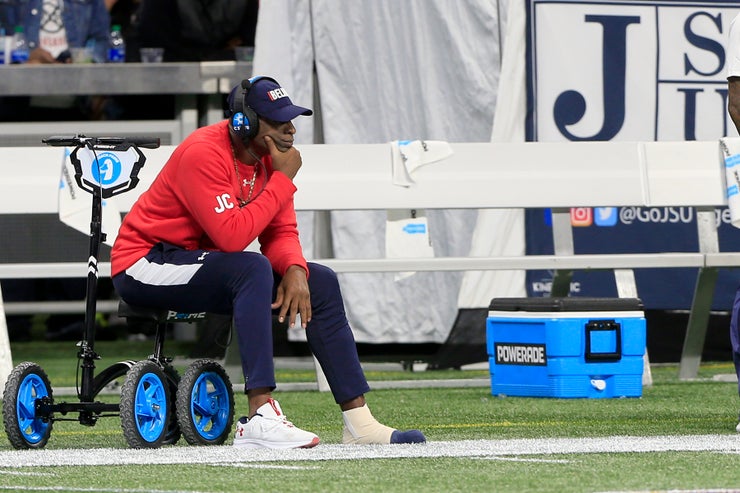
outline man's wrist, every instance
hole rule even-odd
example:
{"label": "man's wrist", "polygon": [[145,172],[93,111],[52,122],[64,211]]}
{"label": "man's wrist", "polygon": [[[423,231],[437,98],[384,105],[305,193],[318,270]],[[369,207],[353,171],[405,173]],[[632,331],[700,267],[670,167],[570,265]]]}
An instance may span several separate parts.
{"label": "man's wrist", "polygon": [[299,264],[291,264],[286,270],[286,275],[295,269],[299,269],[306,274],[307,274],[307,271],[305,267]]}

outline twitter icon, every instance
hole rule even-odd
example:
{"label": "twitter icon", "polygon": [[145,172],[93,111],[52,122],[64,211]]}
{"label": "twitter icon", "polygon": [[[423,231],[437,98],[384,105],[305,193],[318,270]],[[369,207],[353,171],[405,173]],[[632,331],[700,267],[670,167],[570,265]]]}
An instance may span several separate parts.
{"label": "twitter icon", "polygon": [[596,207],[594,210],[594,222],[596,226],[607,227],[611,227],[616,225],[618,220],[618,209],[615,207]]}

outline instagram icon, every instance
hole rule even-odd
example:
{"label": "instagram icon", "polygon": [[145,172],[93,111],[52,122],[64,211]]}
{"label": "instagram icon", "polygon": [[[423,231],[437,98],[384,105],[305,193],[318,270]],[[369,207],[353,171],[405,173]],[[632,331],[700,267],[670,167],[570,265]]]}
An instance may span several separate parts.
{"label": "instagram icon", "polygon": [[580,207],[578,208],[571,208],[570,211],[571,225],[574,227],[587,227],[592,225],[593,221],[593,213],[591,208],[585,207]]}

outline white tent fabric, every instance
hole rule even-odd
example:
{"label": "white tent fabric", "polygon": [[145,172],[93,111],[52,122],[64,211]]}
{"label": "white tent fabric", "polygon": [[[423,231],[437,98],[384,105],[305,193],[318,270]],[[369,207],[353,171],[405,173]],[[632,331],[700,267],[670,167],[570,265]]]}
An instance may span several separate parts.
{"label": "white tent fabric", "polygon": [[[524,2],[514,0],[509,3],[506,9],[505,35],[502,40],[503,50],[500,81],[491,142],[523,142],[525,138],[526,91],[525,49],[526,12]],[[470,256],[522,256],[526,251],[524,210],[481,210],[474,233]],[[458,298],[459,308],[486,308],[493,297],[526,297],[525,271],[473,271],[465,274]]]}
{"label": "white tent fabric", "polygon": [[[450,142],[490,142],[500,74],[499,5],[495,0],[470,0],[454,2],[439,0],[310,0],[273,0],[261,3],[256,42],[254,73],[277,77],[297,104],[320,101],[313,128],[305,117],[297,119],[297,143],[313,143],[315,124],[319,122],[325,144],[383,143],[401,139],[443,140]],[[394,274],[343,274],[341,279],[347,312],[358,342],[387,343],[444,342],[456,316],[463,273],[419,273],[396,282]],[[381,212],[332,212],[331,229],[335,256],[383,257],[385,245],[384,231],[386,215]],[[431,236],[436,256],[468,256],[478,211],[427,211]],[[496,231],[490,231],[478,241],[498,243]],[[306,223],[299,218],[302,236],[308,237]],[[317,92],[314,96],[312,79],[314,64]]]}
{"label": "white tent fabric", "polygon": [[[297,104],[308,106],[313,99],[313,46],[312,41],[310,3],[299,0],[272,0],[268,2],[261,2],[257,27],[253,68],[253,73],[249,76],[264,75],[272,77],[281,82],[289,92],[292,100]],[[301,143],[313,143],[313,123],[310,118],[298,118],[294,121],[297,131],[296,142]]]}

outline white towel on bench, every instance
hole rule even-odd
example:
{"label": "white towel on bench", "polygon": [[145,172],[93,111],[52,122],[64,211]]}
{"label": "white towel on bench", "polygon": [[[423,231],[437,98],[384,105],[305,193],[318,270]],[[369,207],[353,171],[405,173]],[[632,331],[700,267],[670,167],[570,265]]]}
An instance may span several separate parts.
{"label": "white towel on bench", "polygon": [[723,156],[725,165],[726,191],[728,202],[728,207],[730,211],[731,224],[736,227],[740,228],[740,138],[729,138],[725,137],[720,139],[720,146]]}
{"label": "white towel on bench", "polygon": [[411,176],[419,167],[445,159],[453,154],[452,148],[446,141],[408,140],[391,141],[392,159],[392,176],[394,185],[409,187],[415,184]]}

